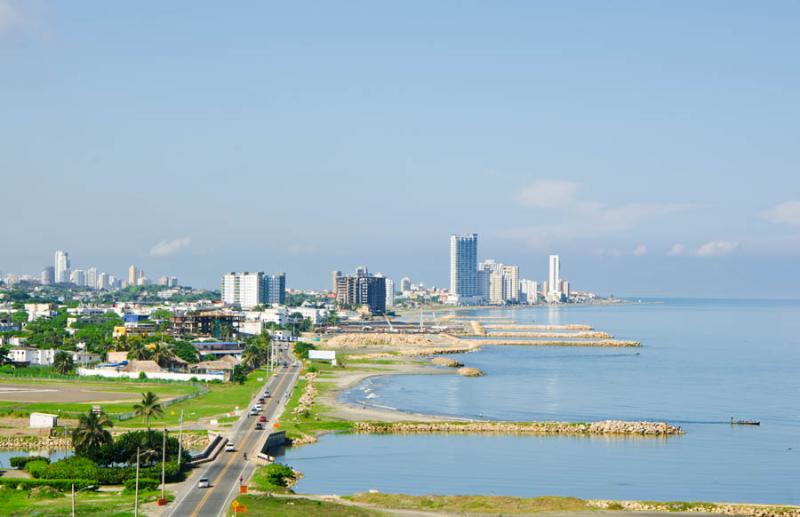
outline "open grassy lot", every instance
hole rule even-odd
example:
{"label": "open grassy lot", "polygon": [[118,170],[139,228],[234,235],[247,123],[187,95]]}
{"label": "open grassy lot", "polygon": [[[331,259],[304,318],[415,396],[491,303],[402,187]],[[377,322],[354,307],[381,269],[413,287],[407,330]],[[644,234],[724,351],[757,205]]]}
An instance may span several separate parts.
{"label": "open grassy lot", "polygon": [[[263,369],[258,369],[249,373],[246,382],[241,385],[234,383],[212,383],[208,385],[209,391],[201,396],[172,405],[165,409],[164,417],[156,420],[151,420],[151,425],[155,427],[162,426],[178,426],[181,409],[184,411],[184,423],[219,416],[234,411],[237,406],[242,410],[247,409],[251,400],[262,388],[268,377],[268,372]],[[118,427],[144,427],[144,420],[139,417],[119,423]]]}
{"label": "open grassy lot", "polygon": [[[32,412],[41,412],[57,414],[67,417],[75,417],[86,412],[99,403],[107,413],[112,416],[130,412],[141,397],[141,392],[152,391],[164,400],[197,392],[200,388],[188,383],[165,383],[141,381],[97,381],[77,378],[73,381],[67,380],[0,378],[0,415],[25,416]],[[23,389],[24,393],[15,393],[12,389]],[[2,392],[3,388],[13,391]]]}
{"label": "open grassy lot", "polygon": [[[19,491],[3,487],[0,491],[0,514],[9,517],[58,517],[71,515],[71,499],[69,493],[46,492],[38,495],[33,491]],[[112,517],[125,517],[134,515],[134,498],[132,494],[124,494],[117,492],[79,492],[76,496],[76,514],[81,516]],[[157,490],[140,493],[140,509],[142,504],[155,501],[161,494]]]}
{"label": "open grassy lot", "polygon": [[344,497],[354,502],[363,503],[389,509],[458,513],[502,515],[527,514],[547,512],[565,512],[575,511],[586,512],[599,511],[583,500],[569,497],[545,497],[527,498],[496,496],[412,496],[400,494],[360,493]]}
{"label": "open grassy lot", "polygon": [[[320,501],[302,498],[283,498],[258,495],[239,496],[236,500],[247,507],[247,512],[243,515],[260,516],[283,517],[331,516],[336,517],[371,517],[385,514],[377,511],[324,501]],[[234,515],[232,511],[228,509],[228,516]]]}

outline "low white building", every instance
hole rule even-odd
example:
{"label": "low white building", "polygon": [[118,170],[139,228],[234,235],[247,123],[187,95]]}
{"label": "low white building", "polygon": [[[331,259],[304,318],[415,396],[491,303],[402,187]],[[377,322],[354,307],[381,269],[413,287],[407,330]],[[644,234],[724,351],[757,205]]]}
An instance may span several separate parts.
{"label": "low white building", "polygon": [[29,424],[31,428],[55,428],[58,424],[58,416],[53,414],[39,413],[34,412],[30,414]]}
{"label": "low white building", "polygon": [[40,349],[28,347],[18,347],[16,348],[11,348],[8,355],[9,359],[14,363],[35,365],[42,366],[48,366],[53,364],[56,350],[52,349]]}

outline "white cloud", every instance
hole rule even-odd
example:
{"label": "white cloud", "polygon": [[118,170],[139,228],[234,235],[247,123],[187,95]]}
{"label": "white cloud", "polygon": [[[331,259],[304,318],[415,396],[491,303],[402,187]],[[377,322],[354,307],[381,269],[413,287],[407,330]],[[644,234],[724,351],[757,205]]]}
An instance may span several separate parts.
{"label": "white cloud", "polygon": [[640,244],[633,250],[632,254],[635,256],[643,256],[647,254],[647,249],[646,245],[642,244]]}
{"label": "white cloud", "polygon": [[161,240],[151,248],[150,255],[160,257],[172,255],[187,247],[191,244],[191,237],[182,237],[170,240]]}
{"label": "white cloud", "polygon": [[670,249],[667,254],[670,256],[682,256],[685,252],[685,247],[684,245],[679,243],[675,243]]}
{"label": "white cloud", "polygon": [[771,222],[779,224],[797,225],[800,226],[800,201],[788,201],[779,204],[768,210],[761,213],[762,217]]}
{"label": "white cloud", "polygon": [[524,187],[520,192],[518,197],[520,202],[526,206],[542,208],[549,208],[563,206],[575,201],[576,195],[579,188],[578,184],[573,182],[560,180],[538,180]]}
{"label": "white cloud", "polygon": [[700,257],[707,257],[728,255],[737,251],[739,247],[739,243],[735,242],[720,240],[708,242],[702,245],[696,250],[695,254]]}

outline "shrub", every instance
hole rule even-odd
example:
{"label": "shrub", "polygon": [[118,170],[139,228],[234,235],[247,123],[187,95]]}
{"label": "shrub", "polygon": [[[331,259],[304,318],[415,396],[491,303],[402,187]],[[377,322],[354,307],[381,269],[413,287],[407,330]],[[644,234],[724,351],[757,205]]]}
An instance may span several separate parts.
{"label": "shrub", "polygon": [[308,359],[309,351],[317,348],[312,344],[307,343],[303,342],[296,342],[294,345],[294,350],[297,355],[304,359]]}
{"label": "shrub", "polygon": [[63,494],[57,489],[53,487],[49,486],[40,486],[31,488],[29,495],[29,498],[46,499],[54,499],[63,497]]}
{"label": "shrub", "polygon": [[290,480],[295,479],[295,473],[291,468],[285,465],[277,463],[274,463],[266,466],[266,481],[272,485],[284,487],[288,486]]}
{"label": "shrub", "polygon": [[145,372],[143,370],[139,375],[139,380],[147,380],[147,376]]}
{"label": "shrub", "polygon": [[47,466],[41,473],[40,477],[44,479],[85,479],[98,480],[98,466],[90,459],[78,456],[74,456],[69,458],[63,459]]}
{"label": "shrub", "polygon": [[[160,487],[160,481],[156,479],[144,478],[140,477],[139,482],[139,490],[141,491],[154,490]],[[131,493],[135,492],[136,481],[134,477],[134,479],[129,479],[125,481],[125,493]]]}
{"label": "shrub", "polygon": [[42,461],[46,463],[50,463],[49,459],[45,457],[35,456],[16,456],[10,458],[9,462],[11,467],[18,468],[24,468],[27,463],[34,461]]}
{"label": "shrub", "polygon": [[43,471],[48,467],[49,463],[45,461],[38,460],[26,463],[24,470],[30,474],[34,478],[40,478]]}
{"label": "shrub", "polygon": [[7,486],[18,489],[27,490],[35,487],[44,486],[49,486],[62,491],[71,490],[73,483],[76,490],[98,485],[95,480],[79,479],[34,479],[12,478],[6,478],[0,477],[0,486]]}
{"label": "shrub", "polygon": [[124,484],[126,480],[130,478],[130,469],[122,467],[111,467],[107,468],[99,468],[97,480],[100,485],[119,485]]}

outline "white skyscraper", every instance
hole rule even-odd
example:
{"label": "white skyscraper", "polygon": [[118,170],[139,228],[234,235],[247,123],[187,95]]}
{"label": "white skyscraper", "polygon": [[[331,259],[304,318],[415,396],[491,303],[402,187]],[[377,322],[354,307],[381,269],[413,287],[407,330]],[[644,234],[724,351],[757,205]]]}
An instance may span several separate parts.
{"label": "white skyscraper", "polygon": [[385,304],[387,309],[394,307],[395,295],[395,291],[394,282],[391,278],[386,278],[385,280],[386,300]]}
{"label": "white skyscraper", "polygon": [[86,273],[86,284],[89,288],[96,289],[98,288],[97,283],[97,269],[94,267],[90,267]]}
{"label": "white skyscraper", "polygon": [[80,287],[86,286],[86,274],[84,270],[77,269],[72,271],[70,277],[70,282],[75,285]]}
{"label": "white skyscraper", "polygon": [[464,236],[450,235],[450,295],[457,295],[458,301],[462,303],[471,303],[479,297],[478,272],[477,250],[478,246],[478,234],[469,234]]}
{"label": "white skyscraper", "polygon": [[262,303],[265,297],[264,292],[264,272],[246,272],[240,273],[232,272],[223,275],[222,284],[222,301],[227,304],[237,305],[243,309],[250,309]]}
{"label": "white skyscraper", "polygon": [[405,277],[401,279],[400,284],[400,292],[402,293],[406,292],[411,291],[411,280],[409,277]]}
{"label": "white skyscraper", "polygon": [[560,260],[558,255],[549,255],[549,267],[548,288],[549,290],[547,294],[555,296],[561,293],[559,290],[561,285],[560,270]]}
{"label": "white skyscraper", "polygon": [[109,287],[109,280],[108,276],[105,272],[101,272],[97,277],[96,288],[101,290],[108,289]]}
{"label": "white skyscraper", "polygon": [[55,253],[55,262],[54,266],[55,272],[55,283],[65,283],[70,281],[70,262],[68,253],[62,250],[57,250]]}

